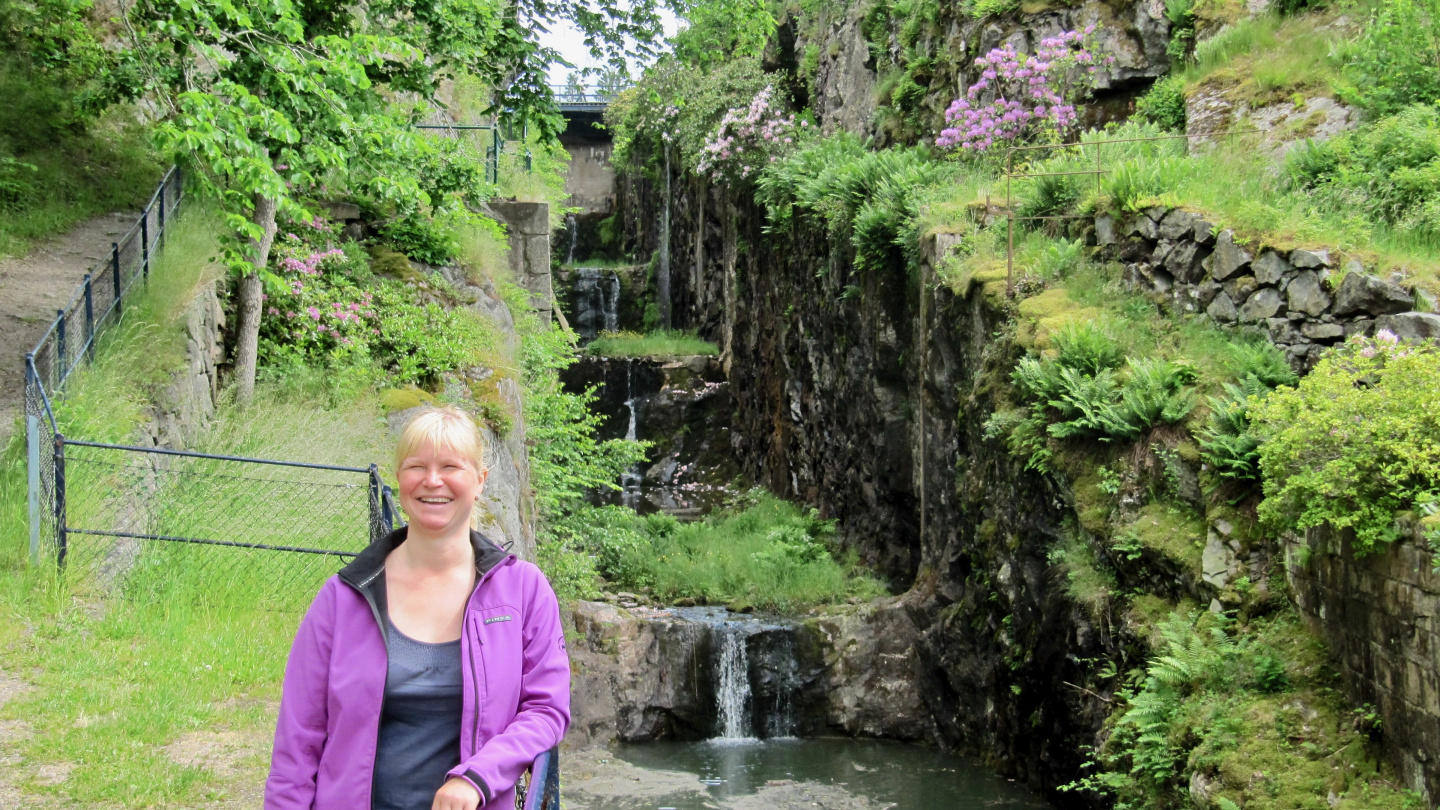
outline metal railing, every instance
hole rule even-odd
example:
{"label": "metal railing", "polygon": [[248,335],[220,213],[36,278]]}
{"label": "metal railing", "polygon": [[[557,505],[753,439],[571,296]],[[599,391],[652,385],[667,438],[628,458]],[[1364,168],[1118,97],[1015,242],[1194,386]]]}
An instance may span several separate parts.
{"label": "metal railing", "polygon": [[135,223],[111,248],[108,257],[89,271],[65,307],[60,308],[32,351],[26,354],[24,375],[28,473],[28,498],[31,560],[38,563],[42,541],[54,538],[57,527],[47,518],[45,504],[52,504],[56,496],[53,451],[57,431],[52,399],[62,395],[68,379],[83,363],[93,359],[99,336],[123,319],[127,301],[135,285],[147,282],[152,262],[165,247],[167,229],[178,214],[184,199],[183,177],[179,167],[169,169]]}
{"label": "metal railing", "polygon": [[200,598],[284,610],[304,609],[321,583],[368,545],[401,524],[401,515],[375,465],[365,468],[283,461],[71,440],[57,434],[54,441],[55,498],[51,506],[55,528],[54,562],[79,582],[91,583],[106,594],[137,598]]}
{"label": "metal railing", "polygon": [[[1221,137],[1233,140],[1235,136],[1261,133],[1262,129],[1208,134],[1187,134],[1093,141],[1079,141],[1061,144],[1018,146],[1007,149],[1005,169],[1006,190],[1005,209],[1007,224],[1007,297],[1014,297],[1014,239],[1016,222],[1031,221],[1058,221],[1090,218],[1085,214],[1016,216],[1012,181],[1042,177],[1094,176],[1097,196],[1101,193],[1101,177],[1114,169],[1104,165],[1102,153],[1103,146],[1180,140],[1185,142],[1188,150],[1189,142],[1197,139],[1214,140]],[[1094,168],[1052,172],[1029,172],[1027,162],[1020,171],[1015,171],[1015,155],[1020,153],[1075,149],[1083,156],[1087,147],[1094,147]]]}
{"label": "metal railing", "polygon": [[[478,145],[480,153],[479,159],[484,168],[486,182],[498,185],[500,180],[500,157],[504,153],[505,141],[502,135],[500,126],[495,124],[477,125],[443,124],[414,124],[415,129],[437,133],[445,137],[455,139],[468,146]],[[530,158],[528,150],[526,156],[526,169],[530,169]],[[482,133],[488,133],[488,137]]]}
{"label": "metal railing", "polygon": [[549,86],[557,102],[563,105],[597,105],[602,107],[610,102],[619,93],[619,89],[608,85],[575,83],[553,84]]}

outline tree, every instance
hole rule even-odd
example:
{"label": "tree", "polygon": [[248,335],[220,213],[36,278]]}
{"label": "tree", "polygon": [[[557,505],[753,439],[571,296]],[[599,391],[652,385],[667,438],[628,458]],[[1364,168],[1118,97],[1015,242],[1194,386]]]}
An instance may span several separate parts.
{"label": "tree", "polygon": [[624,11],[612,0],[515,0],[363,0],[357,3],[328,0],[139,0],[126,14],[132,61],[142,67],[149,87],[167,112],[158,132],[162,145],[194,162],[202,179],[219,198],[233,233],[226,243],[226,260],[239,278],[235,377],[238,400],[247,402],[253,394],[263,285],[278,212],[303,215],[301,200],[318,189],[360,191],[403,212],[459,208],[482,192],[481,177],[459,152],[418,136],[409,125],[431,108],[440,82],[463,72],[478,77],[494,89],[493,109],[554,136],[560,124],[544,75],[558,56],[535,39],[554,19],[569,18],[586,34],[587,45],[616,61],[627,49],[647,53],[659,30],[653,0],[637,0]]}

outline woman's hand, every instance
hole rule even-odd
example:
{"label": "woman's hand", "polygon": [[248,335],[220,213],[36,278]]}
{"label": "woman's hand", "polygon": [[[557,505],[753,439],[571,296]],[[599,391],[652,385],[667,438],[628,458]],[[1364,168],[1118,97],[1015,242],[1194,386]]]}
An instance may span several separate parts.
{"label": "woman's hand", "polygon": [[432,806],[432,810],[476,810],[482,798],[476,788],[466,780],[458,777],[452,777],[437,791]]}

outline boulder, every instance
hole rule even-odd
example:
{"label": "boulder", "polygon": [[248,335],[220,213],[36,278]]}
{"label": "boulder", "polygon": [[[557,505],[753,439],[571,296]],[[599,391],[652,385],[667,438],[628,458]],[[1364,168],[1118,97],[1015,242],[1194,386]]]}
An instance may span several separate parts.
{"label": "boulder", "polygon": [[1352,272],[1346,275],[1336,293],[1334,311],[1337,316],[1356,314],[1381,315],[1405,312],[1412,309],[1413,301],[1411,294],[1398,285],[1361,273]]}
{"label": "boulder", "polygon": [[1252,259],[1251,255],[1234,242],[1234,235],[1232,230],[1226,229],[1216,237],[1215,252],[1211,270],[1214,280],[1223,281],[1249,265]]}
{"label": "boulder", "polygon": [[1312,269],[1330,266],[1331,262],[1328,250],[1321,249],[1317,250],[1296,249],[1291,252],[1289,258],[1290,263],[1296,267],[1304,269]]}
{"label": "boulder", "polygon": [[1273,250],[1265,250],[1258,259],[1253,262],[1252,270],[1258,283],[1263,285],[1280,286],[1287,273],[1291,271],[1292,267],[1288,261]]}
{"label": "boulder", "polygon": [[1213,319],[1222,323],[1232,323],[1236,321],[1238,313],[1229,295],[1221,290],[1214,298],[1205,311]]}
{"label": "boulder", "polygon": [[1432,313],[1406,312],[1405,313],[1385,315],[1375,319],[1376,330],[1387,329],[1402,340],[1412,341],[1423,340],[1440,340],[1440,315]]}
{"label": "boulder", "polygon": [[1280,292],[1272,288],[1265,287],[1257,290],[1248,297],[1239,309],[1239,321],[1247,323],[1256,323],[1271,318],[1279,311],[1284,303]]}
{"label": "boulder", "polygon": [[1151,240],[1155,240],[1159,238],[1159,229],[1154,219],[1148,216],[1142,215],[1136,217],[1135,224],[1136,233],[1145,238]]}
{"label": "boulder", "polygon": [[1196,286],[1192,294],[1202,308],[1207,307],[1213,302],[1218,294],[1221,290],[1221,285],[1211,280],[1207,280]]}
{"label": "boulder", "polygon": [[1280,317],[1272,317],[1265,320],[1266,328],[1272,342],[1279,344],[1290,344],[1304,341],[1301,333],[1288,318]]}
{"label": "boulder", "polygon": [[1322,288],[1319,277],[1314,272],[1307,270],[1299,273],[1287,284],[1286,292],[1288,308],[1292,311],[1305,313],[1311,317],[1318,317],[1332,304],[1331,299]]}

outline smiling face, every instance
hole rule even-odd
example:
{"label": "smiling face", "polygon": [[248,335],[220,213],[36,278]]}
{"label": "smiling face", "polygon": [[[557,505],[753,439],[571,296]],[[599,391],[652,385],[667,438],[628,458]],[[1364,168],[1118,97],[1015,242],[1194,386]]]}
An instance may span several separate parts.
{"label": "smiling face", "polygon": [[457,450],[423,443],[401,460],[397,472],[401,505],[410,521],[412,527],[437,535],[468,530],[473,507],[483,489],[486,473],[477,471],[474,461]]}

